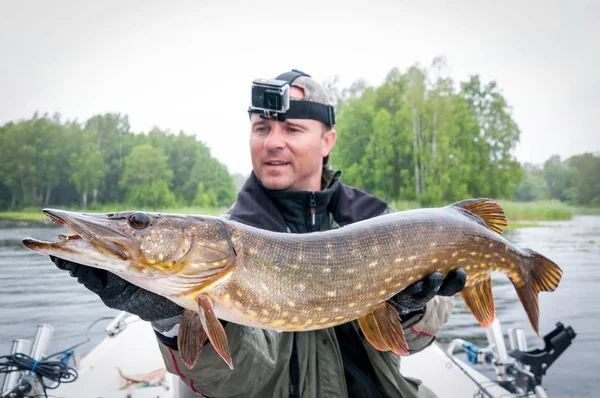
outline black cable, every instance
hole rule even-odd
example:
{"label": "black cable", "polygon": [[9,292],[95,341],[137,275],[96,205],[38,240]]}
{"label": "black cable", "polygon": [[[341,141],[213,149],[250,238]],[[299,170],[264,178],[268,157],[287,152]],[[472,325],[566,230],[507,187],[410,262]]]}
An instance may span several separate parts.
{"label": "black cable", "polygon": [[[29,356],[22,353],[0,356],[0,366],[0,374],[5,374],[13,372],[22,372],[31,371],[39,380],[44,392],[33,397],[49,398],[46,389],[56,389],[62,383],[73,383],[78,377],[78,372],[73,368],[61,361],[49,361],[50,358],[66,353],[90,341],[89,332],[94,325],[103,320],[114,319],[114,317],[102,317],[91,323],[87,329],[85,335],[85,340],[68,348],[44,357],[44,358],[38,361]],[[56,382],[56,386],[49,386],[44,383],[43,378]],[[6,392],[3,396],[6,396],[10,392]]]}
{"label": "black cable", "polygon": [[[10,355],[0,356],[0,373],[9,373],[17,371],[21,371],[25,372],[29,371],[37,377],[44,391],[44,396],[47,397],[46,389],[55,389],[62,383],[70,383],[74,381],[78,378],[78,374],[75,369],[60,361],[51,361],[44,359],[38,361],[27,355],[22,353],[17,353]],[[53,386],[48,385],[43,381],[46,379],[58,383]]]}
{"label": "black cable", "polygon": [[98,319],[91,323],[87,330],[85,334],[85,340],[68,348],[50,355],[46,356],[45,359],[51,358],[58,355],[63,354],[86,343],[90,341],[89,334],[90,331],[93,326],[97,323],[103,320],[114,319],[114,317],[103,317]]}

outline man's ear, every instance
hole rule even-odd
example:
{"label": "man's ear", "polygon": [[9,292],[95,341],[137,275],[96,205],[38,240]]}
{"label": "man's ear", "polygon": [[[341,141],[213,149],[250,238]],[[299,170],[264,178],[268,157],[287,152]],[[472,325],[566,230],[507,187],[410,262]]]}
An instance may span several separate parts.
{"label": "man's ear", "polygon": [[323,142],[322,151],[321,156],[325,157],[329,155],[332,149],[335,144],[337,138],[337,134],[335,129],[330,129],[329,131],[325,132],[322,138]]}

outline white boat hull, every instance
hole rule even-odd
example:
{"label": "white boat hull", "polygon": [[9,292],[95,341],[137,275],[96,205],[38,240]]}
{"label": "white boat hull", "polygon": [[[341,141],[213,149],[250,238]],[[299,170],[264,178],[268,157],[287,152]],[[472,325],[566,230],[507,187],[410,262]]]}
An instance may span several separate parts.
{"label": "white boat hull", "polygon": [[[123,320],[126,325],[125,329],[111,337],[107,337],[82,359],[78,369],[79,377],[74,383],[63,384],[51,393],[55,396],[62,398],[181,398],[189,396],[181,391],[184,387],[178,376],[166,372],[159,385],[155,382],[153,386],[133,385],[123,388],[126,383],[119,370],[128,375],[143,375],[165,368],[155,335],[149,323],[141,320],[135,316],[129,316]],[[461,367],[480,383],[495,397],[510,396],[508,392],[468,365],[456,359],[458,365],[453,363],[438,344],[434,344],[422,351],[401,360],[401,371],[404,375],[419,379],[440,398],[459,398],[475,396],[480,389],[459,367]]]}

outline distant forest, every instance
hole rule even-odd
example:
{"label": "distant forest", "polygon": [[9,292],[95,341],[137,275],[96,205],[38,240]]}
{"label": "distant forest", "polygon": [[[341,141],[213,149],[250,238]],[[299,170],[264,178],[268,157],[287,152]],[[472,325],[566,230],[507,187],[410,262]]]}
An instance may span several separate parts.
{"label": "distant forest", "polygon": [[[564,159],[552,155],[543,165],[520,164],[511,154],[520,138],[520,129],[511,114],[511,109],[495,81],[485,83],[476,75],[458,84],[445,75],[446,66],[444,58],[436,58],[427,69],[415,65],[402,72],[397,67],[390,71],[382,84],[374,87],[358,79],[350,87],[340,88],[336,77],[323,82],[336,106],[338,140],[330,158],[333,167],[342,169],[344,182],[366,190],[386,199],[416,201],[423,206],[440,205],[470,197],[486,197],[524,201],[556,199],[570,204],[600,206],[600,154],[586,153]],[[156,128],[146,133],[132,132],[127,114],[105,114],[93,116],[84,122],[62,121],[60,115],[36,114],[31,118],[7,123],[0,127],[0,209],[49,206],[81,206],[84,210],[98,205],[115,204],[150,208],[203,207],[230,206],[246,176],[230,174],[226,166],[211,155],[210,149],[191,134],[180,132],[176,134]]]}

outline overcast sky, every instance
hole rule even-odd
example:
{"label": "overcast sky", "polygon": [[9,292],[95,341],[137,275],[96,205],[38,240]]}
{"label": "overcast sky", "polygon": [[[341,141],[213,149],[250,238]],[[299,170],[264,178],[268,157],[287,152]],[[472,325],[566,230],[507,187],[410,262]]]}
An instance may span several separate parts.
{"label": "overcast sky", "polygon": [[30,118],[35,111],[61,114],[65,118],[83,120],[97,113],[119,112],[128,114],[133,131],[146,132],[153,127],[193,133],[210,147],[214,155],[228,166],[230,172],[250,172],[247,110],[252,79],[273,76],[292,68],[302,69],[320,81],[338,74],[346,86],[359,77],[378,85],[393,66],[404,70],[416,62],[428,66],[436,55],[446,56],[453,79],[464,80],[471,74],[479,74],[485,83],[496,79],[523,134],[514,155],[521,161],[541,163],[554,153],[565,157],[587,151],[600,151],[600,1],[479,1],[387,1],[341,2],[313,1],[211,1],[14,1],[0,0],[0,124]]}

